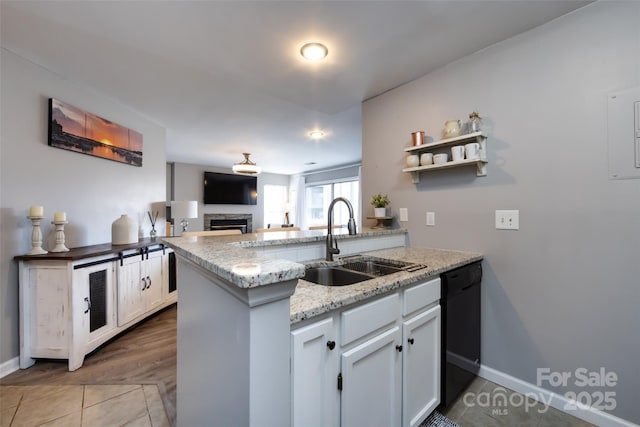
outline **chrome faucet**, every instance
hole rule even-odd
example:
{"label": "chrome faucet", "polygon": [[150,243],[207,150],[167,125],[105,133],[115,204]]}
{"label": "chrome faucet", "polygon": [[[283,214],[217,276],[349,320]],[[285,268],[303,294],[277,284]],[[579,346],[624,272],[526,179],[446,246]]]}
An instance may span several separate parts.
{"label": "chrome faucet", "polygon": [[328,209],[328,227],[326,245],[326,261],[333,261],[333,255],[341,253],[337,246],[337,242],[332,234],[333,222],[332,218],[334,205],[339,201],[343,202],[347,205],[349,212],[349,218],[347,228],[348,226],[349,235],[356,235],[356,225],[354,217],[353,208],[350,202],[346,198],[338,197],[331,202]]}

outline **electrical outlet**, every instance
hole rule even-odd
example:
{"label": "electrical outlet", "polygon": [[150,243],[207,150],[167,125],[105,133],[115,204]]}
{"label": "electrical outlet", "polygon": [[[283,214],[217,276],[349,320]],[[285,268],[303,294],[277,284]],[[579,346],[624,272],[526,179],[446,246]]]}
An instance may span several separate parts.
{"label": "electrical outlet", "polygon": [[435,213],[433,212],[427,212],[426,215],[426,225],[429,226],[435,226]]}
{"label": "electrical outlet", "polygon": [[408,209],[406,208],[399,208],[399,221],[402,222],[407,222],[408,220]]}
{"label": "electrical outlet", "polygon": [[495,210],[495,229],[515,230],[519,230],[519,210]]}

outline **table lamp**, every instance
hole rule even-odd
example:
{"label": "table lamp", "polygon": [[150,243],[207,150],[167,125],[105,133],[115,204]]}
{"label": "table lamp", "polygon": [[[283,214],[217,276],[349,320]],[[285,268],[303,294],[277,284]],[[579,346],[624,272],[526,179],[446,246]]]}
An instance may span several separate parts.
{"label": "table lamp", "polygon": [[[180,224],[182,227],[182,232],[187,231],[189,218],[197,218],[198,216],[197,210],[198,205],[198,201],[171,201],[171,215],[175,220],[180,219]],[[174,236],[175,234],[175,225],[174,227]]]}

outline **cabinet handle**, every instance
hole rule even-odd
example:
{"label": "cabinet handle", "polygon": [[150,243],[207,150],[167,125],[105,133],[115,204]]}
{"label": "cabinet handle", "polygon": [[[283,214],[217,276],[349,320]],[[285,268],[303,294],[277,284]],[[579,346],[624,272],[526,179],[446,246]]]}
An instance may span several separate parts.
{"label": "cabinet handle", "polygon": [[148,276],[146,277],[148,282],[147,288],[148,290],[151,286],[152,282],[150,278],[150,276]]}
{"label": "cabinet handle", "polygon": [[328,350],[333,350],[335,347],[336,342],[331,340],[327,342],[327,347],[330,349]]}
{"label": "cabinet handle", "polygon": [[143,278],[141,279],[143,283],[142,291],[146,290],[147,288],[147,283],[146,278]]}
{"label": "cabinet handle", "polygon": [[402,345],[396,345],[396,349],[398,352],[402,352],[402,347],[403,349]]}
{"label": "cabinet handle", "polygon": [[409,344],[413,345],[414,343],[414,338],[409,338],[408,341]]}
{"label": "cabinet handle", "polygon": [[87,304],[87,307],[85,311],[84,312],[85,314],[89,312],[91,308],[91,302],[89,298],[87,297],[85,297],[84,300]]}

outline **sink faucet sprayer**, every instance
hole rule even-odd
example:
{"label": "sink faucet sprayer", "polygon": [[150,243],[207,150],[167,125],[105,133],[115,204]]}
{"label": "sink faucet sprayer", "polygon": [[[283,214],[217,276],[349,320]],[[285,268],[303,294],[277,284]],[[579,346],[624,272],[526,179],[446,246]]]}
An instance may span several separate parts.
{"label": "sink faucet sprayer", "polygon": [[332,218],[334,205],[339,201],[344,202],[347,206],[349,211],[348,230],[350,235],[356,235],[356,225],[353,212],[353,208],[350,202],[346,198],[338,197],[331,202],[328,209],[328,227],[326,245],[326,261],[333,261],[333,255],[341,253],[339,249],[338,250],[337,242],[332,234],[333,222]]}

